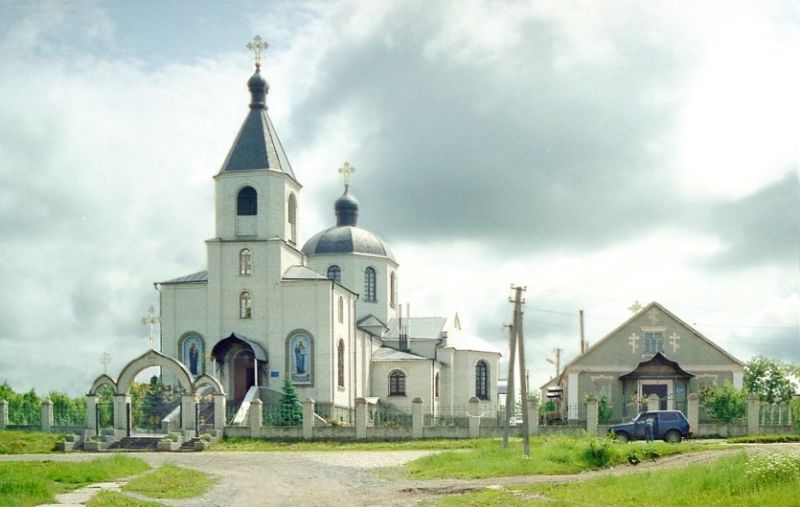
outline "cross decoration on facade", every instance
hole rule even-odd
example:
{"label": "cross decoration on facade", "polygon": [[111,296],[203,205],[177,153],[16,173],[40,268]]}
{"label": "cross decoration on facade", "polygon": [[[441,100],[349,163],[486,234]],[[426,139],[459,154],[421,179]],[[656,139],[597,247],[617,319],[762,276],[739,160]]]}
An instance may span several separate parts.
{"label": "cross decoration on facade", "polygon": [[156,325],[160,324],[160,319],[154,315],[155,309],[152,305],[148,308],[149,312],[149,315],[141,319],[141,323],[146,326],[149,326],[149,340],[151,349],[155,349],[156,341]]}
{"label": "cross decoration on facade", "polygon": [[262,39],[259,35],[256,35],[253,40],[246,45],[247,49],[253,51],[254,55],[254,60],[256,67],[260,68],[261,56],[261,52],[266,50],[268,47],[268,43]]}
{"label": "cross decoration on facade", "polygon": [[640,338],[636,333],[632,333],[628,339],[630,345],[632,349],[632,353],[636,355],[638,343],[640,339]]}
{"label": "cross decoration on facade", "polygon": [[345,188],[349,187],[350,180],[350,176],[354,173],[356,169],[348,162],[344,162],[344,163],[338,170],[339,173],[343,175],[344,180]]}
{"label": "cross decoration on facade", "polygon": [[100,357],[100,363],[103,365],[104,369],[104,373],[108,374],[107,373],[107,369],[108,365],[111,361],[111,355],[107,352],[103,352]]}
{"label": "cross decoration on facade", "polygon": [[660,313],[656,308],[652,308],[648,313],[648,317],[651,323],[651,324],[655,325],[659,322],[658,317],[659,313]]}
{"label": "cross decoration on facade", "polygon": [[669,338],[669,343],[672,347],[673,351],[673,354],[676,353],[680,345],[678,343],[681,337],[676,333],[674,331],[671,336]]}

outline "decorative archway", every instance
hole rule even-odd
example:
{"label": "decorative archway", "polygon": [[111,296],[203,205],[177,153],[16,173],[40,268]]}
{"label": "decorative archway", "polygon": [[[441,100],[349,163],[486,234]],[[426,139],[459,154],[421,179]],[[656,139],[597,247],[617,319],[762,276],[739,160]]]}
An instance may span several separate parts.
{"label": "decorative archway", "polygon": [[192,376],[187,367],[175,359],[154,350],[149,351],[128,363],[123,369],[119,376],[117,383],[117,395],[127,395],[138,373],[149,367],[161,367],[166,369],[173,373],[180,384],[188,393],[194,394]]}

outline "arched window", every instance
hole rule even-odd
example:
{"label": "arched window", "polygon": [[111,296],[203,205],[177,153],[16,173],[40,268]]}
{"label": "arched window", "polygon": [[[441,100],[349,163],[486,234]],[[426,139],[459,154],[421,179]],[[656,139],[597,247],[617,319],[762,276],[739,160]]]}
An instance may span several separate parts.
{"label": "arched window", "polygon": [[476,364],[475,371],[475,396],[480,399],[489,399],[489,392],[488,366],[485,361],[481,360]]}
{"label": "arched window", "polygon": [[345,362],[344,357],[344,341],[340,338],[337,348],[337,383],[339,387],[344,388],[345,384],[344,375],[344,366]]}
{"label": "arched window", "polygon": [[343,324],[344,320],[344,304],[343,297],[339,295],[338,302],[338,322]]}
{"label": "arched window", "polygon": [[332,280],[338,283],[341,283],[341,268],[336,265],[331,265],[327,271],[327,275],[328,279]]}
{"label": "arched window", "polygon": [[434,397],[438,398],[439,396],[439,381],[440,377],[438,371],[435,375],[434,380]]}
{"label": "arched window", "polygon": [[244,291],[240,293],[239,303],[240,317],[242,319],[250,319],[252,315],[252,302],[250,293],[248,291]]}
{"label": "arched window", "polygon": [[395,307],[397,299],[397,284],[396,275],[394,271],[390,274],[390,303],[391,307]]}
{"label": "arched window", "polygon": [[292,243],[296,243],[297,223],[297,203],[295,195],[292,192],[289,196],[287,207],[288,205],[288,221],[290,228],[290,238],[289,238]]}
{"label": "arched window", "polygon": [[389,396],[402,396],[406,394],[405,390],[406,378],[406,374],[399,370],[395,370],[390,373],[389,378]]}
{"label": "arched window", "polygon": [[248,249],[241,249],[239,257],[239,267],[240,275],[252,275],[252,252]]}
{"label": "arched window", "polygon": [[365,269],[364,288],[364,297],[365,301],[370,302],[376,302],[376,273],[374,269],[370,267]]}
{"label": "arched window", "polygon": [[257,192],[251,186],[246,186],[239,191],[237,198],[237,215],[242,216],[250,216],[257,215]]}

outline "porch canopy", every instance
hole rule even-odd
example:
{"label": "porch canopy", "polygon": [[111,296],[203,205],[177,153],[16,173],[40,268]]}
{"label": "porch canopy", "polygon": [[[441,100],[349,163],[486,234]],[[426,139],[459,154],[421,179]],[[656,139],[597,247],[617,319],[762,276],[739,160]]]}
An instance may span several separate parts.
{"label": "porch canopy", "polygon": [[682,369],[677,362],[672,361],[665,357],[661,352],[657,352],[651,359],[641,362],[635,369],[628,373],[620,376],[620,380],[632,380],[644,378],[661,378],[665,377],[676,378],[683,378],[688,379],[694,377],[694,375]]}
{"label": "porch canopy", "polygon": [[262,346],[258,343],[243,336],[233,332],[230,336],[222,340],[215,345],[212,350],[212,356],[220,363],[224,362],[225,355],[232,345],[238,342],[243,342],[251,348],[256,359],[263,362],[267,362],[268,355]]}

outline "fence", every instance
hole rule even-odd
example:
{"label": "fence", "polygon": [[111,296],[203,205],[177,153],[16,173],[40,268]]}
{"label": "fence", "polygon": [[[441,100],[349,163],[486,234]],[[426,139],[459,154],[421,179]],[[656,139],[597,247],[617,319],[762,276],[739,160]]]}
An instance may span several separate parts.
{"label": "fence", "polygon": [[303,422],[303,407],[299,404],[285,405],[279,404],[274,406],[263,405],[262,410],[262,426],[285,427],[301,426]]}

